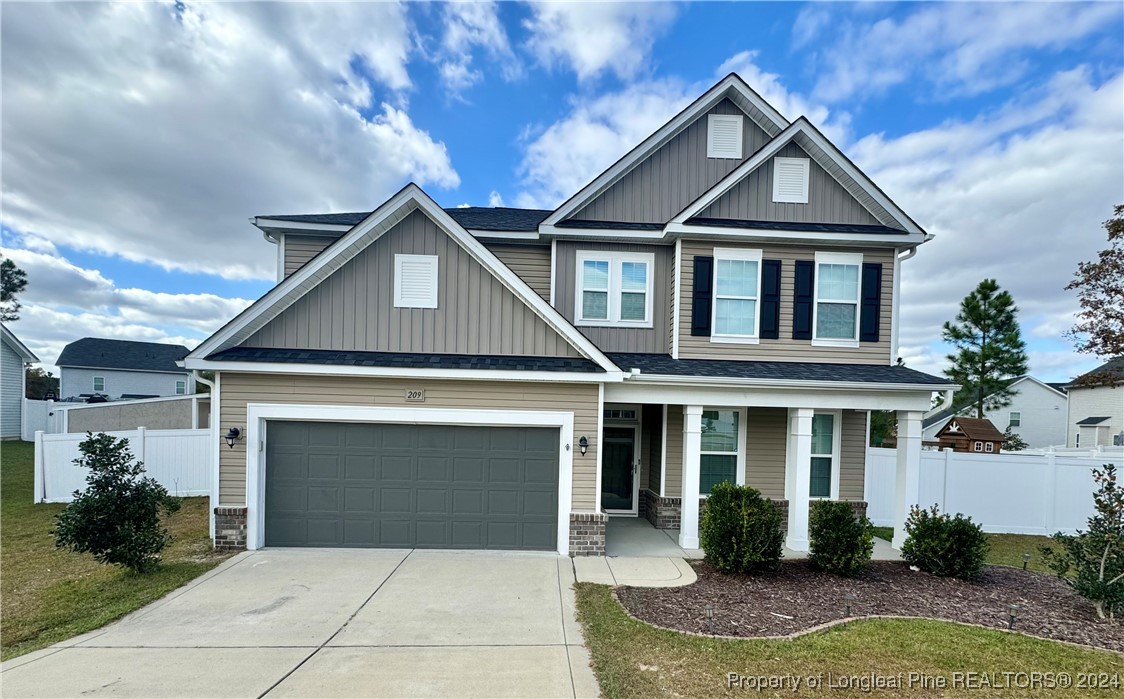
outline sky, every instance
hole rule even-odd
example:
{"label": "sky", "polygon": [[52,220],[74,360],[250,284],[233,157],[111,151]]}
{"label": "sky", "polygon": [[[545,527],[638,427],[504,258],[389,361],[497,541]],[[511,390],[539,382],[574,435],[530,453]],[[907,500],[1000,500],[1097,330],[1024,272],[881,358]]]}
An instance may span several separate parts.
{"label": "sky", "polygon": [[64,345],[84,335],[196,345],[274,284],[276,251],[247,220],[254,215],[370,210],[411,180],[444,205],[555,207],[726,74],[734,70],[790,120],[806,115],[935,238],[903,265],[899,350],[907,366],[937,374],[947,365],[939,328],[980,280],[993,276],[1016,300],[1033,376],[1062,381],[1098,365],[1098,358],[1076,354],[1063,334],[1073,323],[1077,295],[1063,290],[1077,265],[1108,245],[1102,223],[1124,199],[1124,6],[1119,3],[492,3],[80,3],[0,4],[0,219],[4,252],[29,274],[21,318],[10,327],[50,368]]}

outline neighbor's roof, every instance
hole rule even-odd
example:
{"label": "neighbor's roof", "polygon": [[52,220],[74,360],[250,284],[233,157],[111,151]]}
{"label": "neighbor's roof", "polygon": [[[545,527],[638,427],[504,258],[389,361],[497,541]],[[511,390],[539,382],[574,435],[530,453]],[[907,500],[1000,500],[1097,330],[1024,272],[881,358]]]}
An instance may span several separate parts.
{"label": "neighbor's roof", "polygon": [[1093,383],[1092,385],[1114,384],[1120,382],[1124,382],[1124,356],[1111,359],[1093,370],[1079,376],[1067,385],[1066,388],[1072,388],[1091,387],[1082,380],[1091,377],[1103,377]]}
{"label": "neighbor's roof", "polygon": [[[465,229],[512,232],[537,231],[539,224],[552,212],[547,210],[494,207],[461,207],[443,209],[446,213]],[[371,211],[323,214],[276,215],[260,216],[256,218],[288,222],[354,226],[369,216]]]}
{"label": "neighbor's roof", "polygon": [[675,359],[666,354],[626,353],[607,353],[608,357],[626,373],[633,368],[640,369],[641,375],[684,376],[715,378],[741,378],[749,380],[774,380],[872,383],[877,384],[902,384],[934,386],[934,390],[952,385],[948,379],[934,376],[901,366],[856,364],[690,359]]}
{"label": "neighbor's roof", "polygon": [[6,325],[0,324],[0,335],[5,343],[15,352],[24,359],[25,362],[38,362],[39,360],[7,327]]}
{"label": "neighbor's roof", "polygon": [[283,349],[246,347],[236,346],[209,356],[208,360],[242,362],[257,362],[353,366],[433,369],[502,370],[595,373],[605,373],[604,369],[591,360],[579,357],[563,357],[449,354]]}
{"label": "neighbor's roof", "polygon": [[61,367],[83,367],[107,369],[185,373],[185,369],[177,366],[176,362],[184,359],[190,351],[184,346],[178,345],[95,338],[84,338],[66,345],[55,364]]}
{"label": "neighbor's roof", "polygon": [[[950,419],[949,423],[956,422],[965,436],[972,440],[993,441],[1004,441],[1006,436],[996,428],[991,421],[985,418],[955,417]],[[948,424],[937,433],[939,437],[948,426]]]}
{"label": "neighbor's roof", "polygon": [[1107,416],[1102,417],[1088,417],[1075,423],[1076,425],[1081,426],[1089,426],[1098,425],[1111,419]]}

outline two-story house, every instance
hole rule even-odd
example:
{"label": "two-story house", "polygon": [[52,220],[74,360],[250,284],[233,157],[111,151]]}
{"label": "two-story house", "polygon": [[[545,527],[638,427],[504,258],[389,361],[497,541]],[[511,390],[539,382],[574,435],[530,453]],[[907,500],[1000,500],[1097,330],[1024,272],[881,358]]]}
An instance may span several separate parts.
{"label": "two-story house", "polygon": [[1075,448],[1093,448],[1099,446],[1124,446],[1124,357],[1117,357],[1110,360],[1093,370],[1078,377],[1066,387],[1069,396],[1067,422],[1067,446]]}
{"label": "two-story house", "polygon": [[934,391],[951,391],[947,380],[896,365],[901,266],[930,237],[806,119],[787,120],[734,74],[725,78],[556,209],[442,208],[412,183],[370,212],[258,216],[253,222],[277,248],[278,285],[187,356],[186,368],[215,371],[216,428],[215,537],[219,546],[320,546],[539,549],[576,554],[603,553],[608,516],[645,517],[655,526],[676,529],[682,547],[697,548],[700,511],[713,484],[726,480],[753,485],[787,510],[787,546],[806,551],[810,500],[846,499],[862,510],[870,410],[898,410],[898,532],[916,485],[923,417]]}
{"label": "two-story house", "polygon": [[70,343],[64,347],[56,363],[60,373],[60,398],[67,400],[86,399],[97,394],[115,400],[138,399],[193,394],[195,389],[194,373],[179,366],[188,353],[188,349],[181,345],[87,337]]}

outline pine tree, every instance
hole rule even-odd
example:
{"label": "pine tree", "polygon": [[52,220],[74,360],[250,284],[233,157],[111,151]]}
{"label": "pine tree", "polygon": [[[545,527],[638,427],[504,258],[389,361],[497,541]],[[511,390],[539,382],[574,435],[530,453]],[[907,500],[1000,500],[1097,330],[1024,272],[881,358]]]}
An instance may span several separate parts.
{"label": "pine tree", "polygon": [[985,279],[962,302],[954,322],[945,322],[942,329],[942,339],[958,348],[956,353],[947,355],[951,365],[944,374],[962,386],[954,398],[954,405],[975,407],[975,417],[982,418],[985,412],[1009,405],[1015,392],[1008,387],[1012,379],[1028,372],[1027,357],[1017,318],[1018,310],[1011,295],[1000,288],[995,279]]}

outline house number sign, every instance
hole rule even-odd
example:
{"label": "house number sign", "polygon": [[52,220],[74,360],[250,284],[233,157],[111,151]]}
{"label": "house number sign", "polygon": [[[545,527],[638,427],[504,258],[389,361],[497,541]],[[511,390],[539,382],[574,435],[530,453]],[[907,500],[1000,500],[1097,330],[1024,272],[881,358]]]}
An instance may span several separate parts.
{"label": "house number sign", "polygon": [[405,401],[421,402],[425,401],[425,389],[405,389]]}

